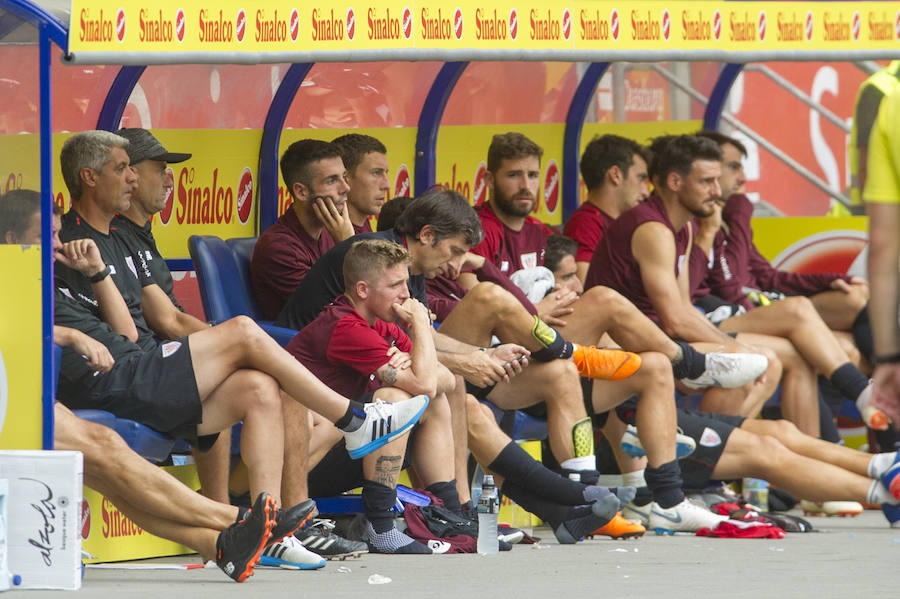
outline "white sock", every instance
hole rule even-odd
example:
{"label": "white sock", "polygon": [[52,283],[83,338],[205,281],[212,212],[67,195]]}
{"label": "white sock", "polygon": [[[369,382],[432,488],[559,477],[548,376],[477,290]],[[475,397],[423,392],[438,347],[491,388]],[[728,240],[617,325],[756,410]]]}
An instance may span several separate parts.
{"label": "white sock", "polygon": [[878,478],[893,465],[896,459],[897,453],[896,451],[893,452],[874,454],[871,459],[868,465],[867,471],[869,478]]}
{"label": "white sock", "polygon": [[622,475],[623,481],[623,486],[629,486],[638,488],[647,486],[644,477],[644,469],[643,469],[632,472],[626,473]]}
{"label": "white sock", "polygon": [[896,505],[899,503],[883,485],[880,480],[873,480],[868,492],[866,502],[872,504],[876,504],[878,505],[888,503],[886,504]]}
{"label": "white sock", "polygon": [[596,458],[593,454],[589,456],[576,457],[565,460],[561,465],[562,468],[569,470],[581,471],[586,470],[596,470]]}

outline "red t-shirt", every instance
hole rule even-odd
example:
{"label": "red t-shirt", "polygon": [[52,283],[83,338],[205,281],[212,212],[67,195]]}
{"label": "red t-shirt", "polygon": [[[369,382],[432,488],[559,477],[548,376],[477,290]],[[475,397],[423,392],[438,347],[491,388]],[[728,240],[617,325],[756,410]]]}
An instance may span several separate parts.
{"label": "red t-shirt", "polygon": [[408,354],[412,349],[412,342],[397,324],[376,320],[373,326],[357,313],[345,295],[340,295],[334,302],[326,307],[313,322],[302,329],[289,343],[286,348],[289,352],[327,386],[348,398],[356,398],[382,386],[375,373],[381,367],[389,361],[387,350],[394,345]]}
{"label": "red t-shirt", "polygon": [[638,227],[648,222],[660,222],[670,229],[675,237],[677,261],[673,266],[676,277],[684,263],[689,262],[685,255],[689,240],[688,225],[676,232],[670,221],[660,198],[654,195],[623,214],[609,226],[591,260],[585,283],[586,290],[594,286],[603,285],[619,291],[649,317],[658,323],[656,311],[644,287],[638,263],[633,255],[631,247],[632,236]]}
{"label": "red t-shirt", "polygon": [[590,262],[596,248],[609,226],[615,219],[607,215],[597,207],[592,204],[585,202],[571,215],[564,228],[564,235],[576,241],[577,245],[575,260],[579,262]]}
{"label": "red t-shirt", "polygon": [[363,233],[373,232],[371,225],[371,221],[368,216],[364,221],[362,225],[359,226],[353,225],[354,233],[356,235]]}
{"label": "red t-shirt", "polygon": [[321,256],[335,245],[331,236],[323,230],[318,240],[312,238],[301,225],[293,209],[289,207],[279,220],[265,231],[260,237],[255,247],[250,266],[251,286],[262,316],[266,320],[274,320],[309,270]]}
{"label": "red t-shirt", "polygon": [[521,230],[515,231],[509,228],[499,220],[489,204],[484,204],[478,212],[484,233],[484,240],[471,251],[482,256],[497,266],[502,273],[508,276],[519,270],[544,265],[546,242],[544,226],[538,219],[528,216]]}

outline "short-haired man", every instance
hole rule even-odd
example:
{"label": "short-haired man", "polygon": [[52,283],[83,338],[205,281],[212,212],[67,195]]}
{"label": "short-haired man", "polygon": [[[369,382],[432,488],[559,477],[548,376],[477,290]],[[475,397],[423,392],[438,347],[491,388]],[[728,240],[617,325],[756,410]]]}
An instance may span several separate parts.
{"label": "short-haired man", "polygon": [[583,285],[577,270],[576,254],[579,249],[579,244],[573,239],[564,235],[552,235],[546,239],[545,267],[553,273],[556,288],[568,289],[579,295],[583,293]]}
{"label": "short-haired man", "polygon": [[584,282],[591,258],[605,231],[611,222],[649,196],[648,164],[649,157],[646,149],[633,140],[612,134],[608,134],[591,140],[586,147],[580,161],[580,171],[588,193],[584,203],[572,213],[564,228],[564,234],[579,243],[575,258],[579,280]]}
{"label": "short-haired man", "polygon": [[[277,498],[281,480],[283,441],[279,388],[340,426],[349,440],[348,451],[357,458],[407,432],[427,405],[427,397],[383,407],[379,413],[334,393],[315,378],[247,317],[240,317],[157,347],[150,334],[139,334],[134,317],[117,284],[128,285],[138,275],[115,256],[102,255],[94,239],[98,239],[115,254],[117,246],[110,242],[109,224],[115,213],[128,209],[134,181],[126,149],[128,141],[109,132],[91,131],[73,135],[63,146],[60,163],[74,204],[68,220],[75,223],[72,244],[57,268],[56,317],[58,324],[78,329],[106,345],[116,364],[108,373],[96,373],[75,351],[64,349],[61,362],[59,392],[66,405],[75,408],[102,408],[202,447],[213,441],[216,433],[243,419],[242,453],[250,471],[250,485],[254,497],[266,489]],[[114,283],[108,263],[112,257],[118,274]],[[390,425],[385,421],[388,413],[394,413]]]}
{"label": "short-haired man", "polygon": [[347,207],[349,216],[356,234],[372,231],[370,218],[378,216],[386,201],[390,199],[390,182],[388,175],[387,149],[382,142],[371,136],[353,133],[344,135],[334,139],[331,143],[340,150],[342,159],[347,172],[347,183],[350,188],[347,194]]}
{"label": "short-haired man", "polygon": [[[618,219],[609,229],[592,260],[586,285],[610,285],[620,290],[646,312],[657,316],[664,330],[675,337],[694,342],[711,342],[731,345],[735,341],[727,333],[743,333],[738,339],[775,350],[786,371],[782,406],[786,415],[803,430],[818,436],[819,420],[815,389],[815,368],[829,376],[836,387],[849,397],[856,398],[868,387],[868,381],[851,363],[806,298],[790,298],[778,309],[789,311],[784,318],[763,316],[770,308],[726,319],[716,328],[691,303],[692,292],[700,283],[689,278],[693,218],[713,215],[721,191],[717,180],[721,174],[722,154],[718,144],[707,138],[684,135],[668,138],[655,144],[651,171],[656,180],[656,194]],[[711,410],[748,416],[755,413],[762,404],[758,402],[746,410],[727,407]]]}
{"label": "short-haired man", "polygon": [[[721,415],[677,408],[678,426],[682,433],[694,441],[694,451],[679,460],[686,489],[704,489],[713,481],[753,477],[765,479],[797,496],[820,504],[837,500],[882,504],[885,514],[891,523],[900,522],[900,510],[880,478],[892,465],[897,452],[871,455],[817,439],[804,434],[787,420],[774,421]],[[609,421],[604,429],[605,434],[613,434],[610,425],[619,415],[633,422],[635,403],[631,400],[609,414]],[[627,505],[624,514],[647,525],[653,505]],[[574,268],[563,267],[565,260],[549,262],[551,242],[566,237],[549,237],[548,242],[548,266],[558,278]],[[560,255],[574,259],[576,244],[568,239],[568,243],[556,242]],[[631,478],[620,452],[616,451],[619,439],[610,437],[616,459],[627,479]],[[813,480],[805,480],[801,473],[815,471],[820,475]]]}
{"label": "short-haired man", "polygon": [[[85,483],[103,494],[141,527],[156,535],[182,543],[217,563],[231,578],[240,582],[250,575],[264,548],[277,542],[301,525],[313,512],[314,504],[308,501],[288,510],[277,512],[274,498],[265,493],[260,494],[251,517],[237,508],[210,500],[198,494],[132,451],[112,429],[80,419],[58,401],[54,406],[54,442],[56,449],[81,451],[84,456]],[[14,232],[17,244],[40,244],[40,194],[30,190],[17,190],[0,197],[0,238],[9,239],[7,233]],[[54,343],[75,352],[96,375],[108,373],[115,366],[115,360],[106,346],[79,330],[54,324]],[[52,221],[52,244],[55,258],[64,263],[75,258],[78,252],[96,252],[93,240],[76,240],[63,245],[59,238],[61,209],[54,205]],[[29,227],[22,233],[24,224],[37,222],[37,228]]]}
{"label": "short-haired man", "polygon": [[280,166],[283,179],[293,201],[278,221],[262,233],[255,247],[250,266],[252,288],[263,318],[269,320],[274,319],[305,275],[321,256],[337,243],[355,234],[346,204],[348,188],[346,174],[339,149],[330,143],[318,140],[304,139],[291,144],[281,157]]}
{"label": "short-haired man", "polygon": [[[597,289],[582,299],[573,291],[568,292],[571,298],[559,301],[559,292],[553,292],[537,306],[539,315],[565,326],[573,341],[584,346],[594,345],[607,332],[626,348],[640,352],[641,362],[635,373],[623,380],[599,381],[594,386],[607,402],[599,411],[604,411],[638,392],[641,397],[639,430],[647,441],[651,464],[647,474],[660,505],[679,514],[677,525],[681,530],[693,530],[711,523],[712,515],[685,501],[680,488],[680,477],[675,459],[675,415],[672,400],[674,389],[672,359],[689,354],[702,369],[706,360],[686,344],[680,346],[668,338],[626,300],[612,290]],[[486,182],[490,193],[488,201],[479,213],[486,238],[473,252],[492,262],[507,275],[544,264],[546,242],[543,226],[529,215],[534,206],[539,183],[541,148],[522,134],[513,132],[494,136],[488,151]],[[459,279],[464,286],[471,286],[475,280],[474,274],[462,274]],[[653,350],[654,344],[669,354]],[[566,322],[558,319],[566,313]],[[757,357],[745,356],[737,360]]]}

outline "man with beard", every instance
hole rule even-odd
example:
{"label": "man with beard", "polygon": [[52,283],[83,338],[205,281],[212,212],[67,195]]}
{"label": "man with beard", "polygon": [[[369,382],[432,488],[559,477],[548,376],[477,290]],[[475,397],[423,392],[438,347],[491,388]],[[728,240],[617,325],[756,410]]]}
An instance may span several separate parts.
{"label": "man with beard", "polygon": [[[644,317],[623,297],[610,289],[598,288],[580,298],[574,290],[555,289],[536,306],[542,320],[562,328],[573,343],[591,345],[598,343],[607,332],[627,349],[641,354],[640,369],[625,380],[595,381],[595,388],[602,397],[601,405],[586,406],[590,413],[607,411],[636,393],[640,397],[637,418],[639,434],[647,449],[649,464],[645,476],[654,498],[666,510],[657,523],[660,527],[685,531],[716,525],[717,521],[712,514],[686,500],[681,490],[681,475],[676,461],[673,363],[693,360],[706,361],[714,355],[703,356],[685,343],[678,344],[665,336],[654,324]],[[472,251],[515,280],[528,278],[544,264],[546,241],[543,224],[529,215],[535,205],[539,185],[541,148],[522,134],[513,132],[494,136],[488,151],[486,182],[491,196],[479,213],[485,238]],[[761,374],[766,369],[766,358],[746,353],[739,357],[727,357],[731,374],[746,368],[741,362],[755,362],[755,375],[736,384],[742,384]],[[478,282],[474,274],[464,273],[459,278],[463,287],[472,287]],[[723,358],[719,353],[713,360]]]}
{"label": "man with beard", "polygon": [[302,279],[319,258],[335,244],[355,235],[346,204],[349,187],[346,180],[346,171],[338,148],[327,142],[310,139],[304,139],[291,144],[282,156],[280,163],[282,176],[294,202],[278,220],[261,235],[255,247],[250,266],[252,289],[263,317],[270,320],[275,318]]}

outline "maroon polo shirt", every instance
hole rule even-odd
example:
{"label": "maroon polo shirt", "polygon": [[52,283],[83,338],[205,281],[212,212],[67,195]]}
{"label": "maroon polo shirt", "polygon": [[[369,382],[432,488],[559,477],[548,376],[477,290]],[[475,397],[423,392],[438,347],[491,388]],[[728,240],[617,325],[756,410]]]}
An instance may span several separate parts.
{"label": "maroon polo shirt", "polygon": [[752,307],[743,291],[744,287],[767,291],[778,291],[786,294],[807,296],[829,290],[832,282],[839,278],[849,282],[851,277],[835,273],[819,274],[791,273],[775,269],[759,252],[754,243],[751,224],[753,205],[745,195],[735,195],[730,198],[723,210],[723,220],[728,226],[728,233],[720,230],[715,239],[713,266],[707,280],[712,292],[728,302],[743,305],[748,309]]}
{"label": "maroon polo shirt", "polygon": [[497,266],[502,273],[508,276],[519,270],[544,265],[546,239],[543,223],[528,215],[521,231],[515,231],[509,228],[499,220],[489,204],[484,204],[478,213],[484,233],[484,240],[472,250]]}
{"label": "maroon polo shirt", "polygon": [[689,240],[688,225],[676,232],[668,217],[661,199],[654,195],[623,214],[610,225],[593,255],[590,264],[585,283],[585,290],[600,284],[616,290],[625,296],[652,320],[659,322],[655,309],[644,287],[639,265],[632,252],[631,243],[634,232],[640,226],[649,222],[660,222],[672,231],[675,238],[677,259],[672,269],[677,277],[683,264],[689,261],[686,252]]}
{"label": "maroon polo shirt", "polygon": [[596,248],[609,226],[615,219],[609,216],[593,204],[585,202],[571,215],[564,228],[564,235],[576,241],[577,245],[575,260],[579,262],[590,262]]}
{"label": "maroon polo shirt", "polygon": [[353,225],[354,235],[357,235],[362,233],[366,233],[373,232],[371,225],[371,220],[368,216],[364,221],[362,225],[359,226]]}
{"label": "maroon polo shirt", "polygon": [[323,310],[315,320],[304,328],[289,342],[286,349],[328,387],[348,398],[357,398],[382,386],[375,373],[379,368],[388,363],[387,351],[394,345],[408,354],[412,349],[411,339],[394,323],[387,323],[377,319],[372,326],[355,310],[347,297],[342,294]]}
{"label": "maroon polo shirt", "polygon": [[261,235],[255,247],[250,266],[251,286],[264,320],[274,320],[286,303],[302,279],[321,256],[335,245],[331,236],[324,229],[317,240],[312,238],[302,226],[291,206],[278,220]]}

